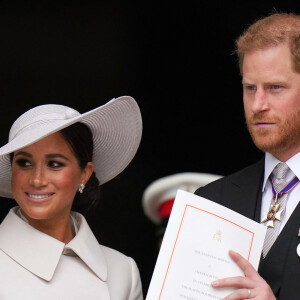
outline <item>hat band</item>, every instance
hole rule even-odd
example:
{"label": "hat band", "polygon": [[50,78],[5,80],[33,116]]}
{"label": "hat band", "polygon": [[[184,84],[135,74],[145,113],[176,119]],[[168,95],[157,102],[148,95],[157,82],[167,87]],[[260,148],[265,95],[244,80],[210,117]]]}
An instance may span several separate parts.
{"label": "hat band", "polygon": [[168,216],[172,213],[171,212],[174,202],[175,198],[170,198],[172,199],[169,199],[165,201],[160,205],[159,210],[159,215],[161,218],[170,217]]}

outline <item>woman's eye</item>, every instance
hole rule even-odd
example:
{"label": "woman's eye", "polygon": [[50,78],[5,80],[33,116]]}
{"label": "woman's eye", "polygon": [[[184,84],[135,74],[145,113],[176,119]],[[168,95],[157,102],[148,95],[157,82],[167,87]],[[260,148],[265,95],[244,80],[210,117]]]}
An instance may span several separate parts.
{"label": "woman's eye", "polygon": [[48,164],[49,167],[54,168],[58,168],[64,166],[64,164],[56,161],[49,161]]}
{"label": "woman's eye", "polygon": [[16,164],[19,166],[24,168],[32,166],[31,165],[31,164],[28,160],[24,159],[18,159],[17,161],[16,159]]}

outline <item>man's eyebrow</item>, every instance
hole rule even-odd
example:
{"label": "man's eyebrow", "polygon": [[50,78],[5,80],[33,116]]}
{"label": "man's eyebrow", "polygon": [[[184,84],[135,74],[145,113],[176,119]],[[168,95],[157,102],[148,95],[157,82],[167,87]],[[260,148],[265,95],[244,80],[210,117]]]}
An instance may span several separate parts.
{"label": "man's eyebrow", "polygon": [[243,84],[253,84],[250,80],[243,78],[241,82]]}

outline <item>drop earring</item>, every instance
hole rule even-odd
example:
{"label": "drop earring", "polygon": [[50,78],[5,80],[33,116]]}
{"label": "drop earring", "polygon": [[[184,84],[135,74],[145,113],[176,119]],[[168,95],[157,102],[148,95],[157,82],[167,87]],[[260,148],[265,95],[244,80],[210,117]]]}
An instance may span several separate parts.
{"label": "drop earring", "polygon": [[84,183],[83,185],[82,183],[78,189],[79,193],[81,193],[82,194],[85,187]]}

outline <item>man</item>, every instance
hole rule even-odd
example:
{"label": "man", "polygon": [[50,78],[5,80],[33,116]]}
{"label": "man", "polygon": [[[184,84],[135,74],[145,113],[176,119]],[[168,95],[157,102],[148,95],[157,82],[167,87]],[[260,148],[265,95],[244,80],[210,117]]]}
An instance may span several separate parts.
{"label": "man", "polygon": [[[230,256],[244,271],[245,277],[221,279],[211,284],[217,288],[228,286],[237,287],[236,291],[224,299],[282,299],[286,300],[300,299],[300,251],[296,251],[300,241],[299,233],[300,223],[300,186],[298,179],[300,175],[300,16],[292,14],[274,14],[252,24],[237,41],[237,50],[242,78],[245,115],[248,129],[255,144],[258,148],[265,152],[264,158],[257,163],[229,176],[225,177],[197,190],[196,194],[228,207],[258,222],[262,222],[268,226],[263,252],[257,273],[248,261],[235,252],[230,252]],[[281,193],[278,187],[283,182],[283,188],[288,184],[289,188]],[[286,175],[277,175],[283,167]],[[281,162],[286,163],[277,165]]]}

